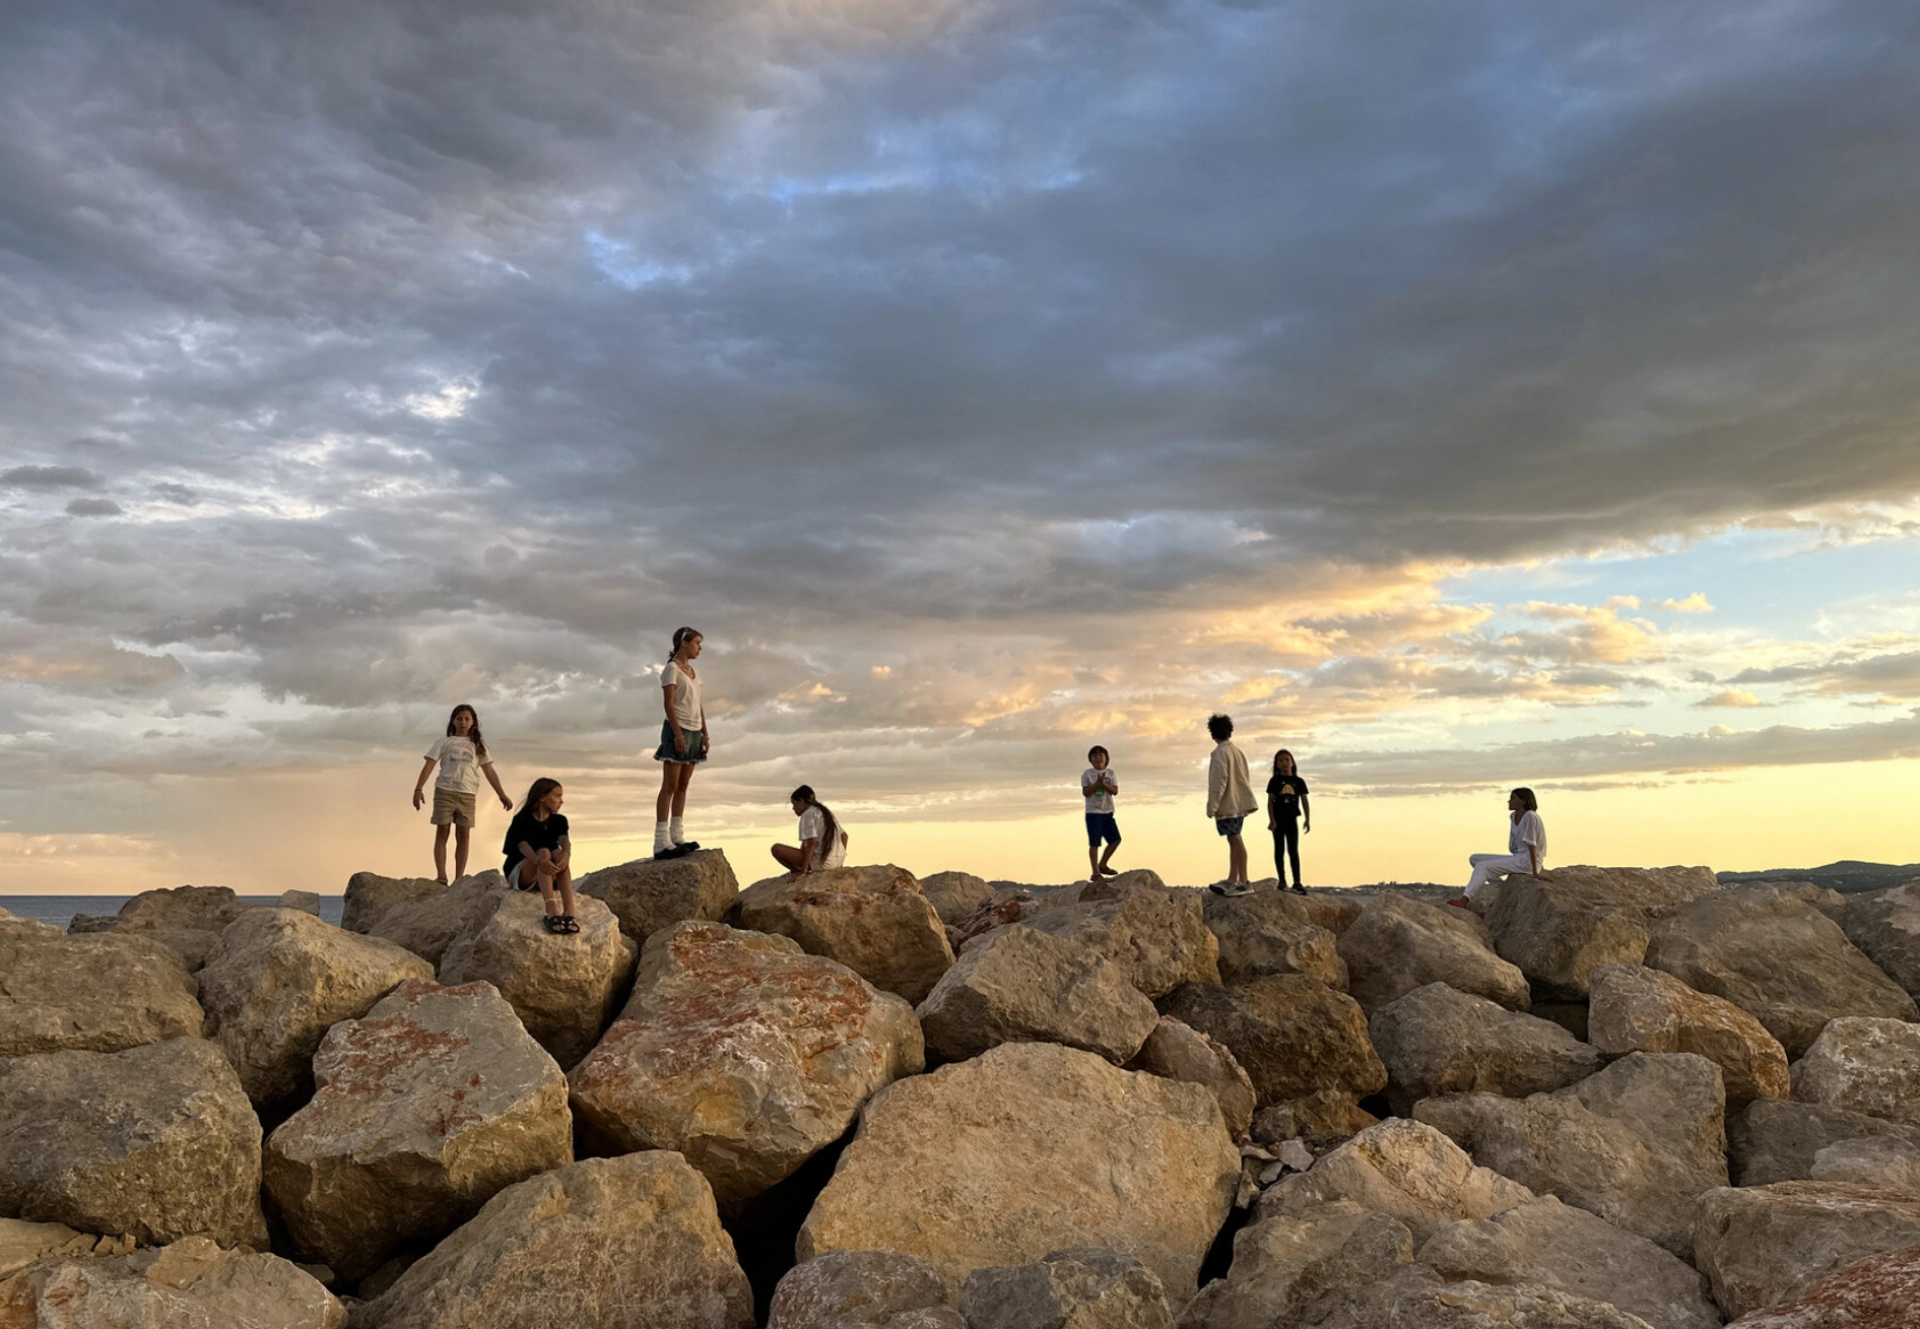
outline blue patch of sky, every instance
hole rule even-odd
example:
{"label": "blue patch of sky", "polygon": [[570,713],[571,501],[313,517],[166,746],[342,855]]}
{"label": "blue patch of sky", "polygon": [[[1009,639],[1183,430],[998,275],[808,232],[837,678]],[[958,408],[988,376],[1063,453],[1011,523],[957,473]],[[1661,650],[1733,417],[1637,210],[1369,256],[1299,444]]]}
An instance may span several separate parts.
{"label": "blue patch of sky", "polygon": [[1816,639],[1835,633],[1877,630],[1864,621],[1851,625],[1831,613],[1839,600],[1860,606],[1868,617],[1871,604],[1904,602],[1920,582],[1920,539],[1884,539],[1837,546],[1819,546],[1802,531],[1736,529],[1677,548],[1625,555],[1556,560],[1536,566],[1477,570],[1448,582],[1445,597],[1448,602],[1496,606],[1495,628],[1512,628],[1525,620],[1507,607],[1533,600],[1594,605],[1614,596],[1634,596],[1642,601],[1641,615],[1670,626],[1686,617],[1659,608],[1660,603],[1704,592],[1716,611],[1691,618],[1695,624],[1777,638]]}

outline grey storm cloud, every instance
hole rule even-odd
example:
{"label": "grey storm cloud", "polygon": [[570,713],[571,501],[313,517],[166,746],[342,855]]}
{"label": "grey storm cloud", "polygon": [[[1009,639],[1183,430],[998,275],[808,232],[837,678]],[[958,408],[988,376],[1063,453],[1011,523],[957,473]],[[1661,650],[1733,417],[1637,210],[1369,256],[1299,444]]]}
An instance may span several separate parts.
{"label": "grey storm cloud", "polygon": [[[768,705],[791,689],[982,633],[1152,654],[1125,624],[1256,600],[1320,567],[1512,560],[1597,550],[1790,510],[1920,492],[1911,347],[1919,335],[1920,55],[1908,7],[1891,3],[1422,5],[1403,0],[845,3],[359,0],[316,8],[189,0],[63,5],[28,1],[0,51],[0,487],[0,619],[12,630],[181,662],[121,672],[215,735],[236,693],[327,708],[438,704],[456,683],[578,729],[639,722],[665,634],[692,620],[741,664],[739,705]],[[902,669],[898,694],[780,711],[778,724],[886,723],[881,707],[952,726],[976,698],[958,669]],[[55,693],[86,669],[24,658],[0,693],[0,715],[25,735],[84,727]],[[1512,669],[1335,665],[1315,686],[1394,686],[1464,698],[1515,688]],[[1633,686],[1547,631],[1531,636],[1569,689]],[[325,742],[318,719],[272,731],[289,744]],[[985,647],[969,667],[1019,672]]]}

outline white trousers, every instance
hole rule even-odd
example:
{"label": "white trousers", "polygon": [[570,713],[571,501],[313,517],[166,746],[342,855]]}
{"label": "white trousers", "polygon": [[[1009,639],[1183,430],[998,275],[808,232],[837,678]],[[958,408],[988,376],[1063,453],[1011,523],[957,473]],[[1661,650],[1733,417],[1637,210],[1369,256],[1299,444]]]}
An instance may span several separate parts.
{"label": "white trousers", "polygon": [[1473,898],[1484,884],[1491,879],[1510,873],[1531,874],[1533,865],[1529,854],[1472,854],[1469,860],[1473,872],[1465,891],[1467,898]]}

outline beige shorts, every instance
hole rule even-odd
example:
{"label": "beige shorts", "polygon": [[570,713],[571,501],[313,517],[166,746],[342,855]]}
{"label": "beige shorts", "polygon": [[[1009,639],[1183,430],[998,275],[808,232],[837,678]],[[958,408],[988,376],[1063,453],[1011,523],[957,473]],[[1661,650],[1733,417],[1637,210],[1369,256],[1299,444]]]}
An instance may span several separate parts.
{"label": "beige shorts", "polygon": [[476,795],[435,787],[430,822],[434,826],[450,825],[470,829],[475,825],[476,805]]}

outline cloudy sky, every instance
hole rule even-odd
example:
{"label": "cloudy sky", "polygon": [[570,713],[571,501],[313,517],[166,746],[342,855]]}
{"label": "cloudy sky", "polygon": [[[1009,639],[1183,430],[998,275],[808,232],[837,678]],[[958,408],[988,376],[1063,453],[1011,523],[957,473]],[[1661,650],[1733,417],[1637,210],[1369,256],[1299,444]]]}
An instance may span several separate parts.
{"label": "cloudy sky", "polygon": [[[430,834],[406,796],[451,703],[475,702],[510,790],[560,775],[585,865],[633,857],[651,834],[659,666],[676,625],[702,628],[715,759],[695,778],[691,832],[727,846],[750,881],[794,783],[810,781],[855,829],[855,857],[1045,881],[1083,867],[1075,785],[1089,741],[1114,749],[1129,860],[1198,882],[1224,867],[1198,800],[1209,710],[1231,710],[1256,764],[1288,745],[1317,790],[1309,880],[1453,879],[1468,849],[1502,847],[1505,787],[1539,787],[1560,862],[1706,861],[1723,868],[1920,857],[1920,170],[1920,36],[1908,4],[1105,0],[340,0],[333,4],[27,1],[9,6],[0,84],[0,848],[14,853],[4,891],[121,891],[184,881],[338,890],[351,869],[422,870]],[[505,821],[496,806],[477,834],[489,857]]]}

